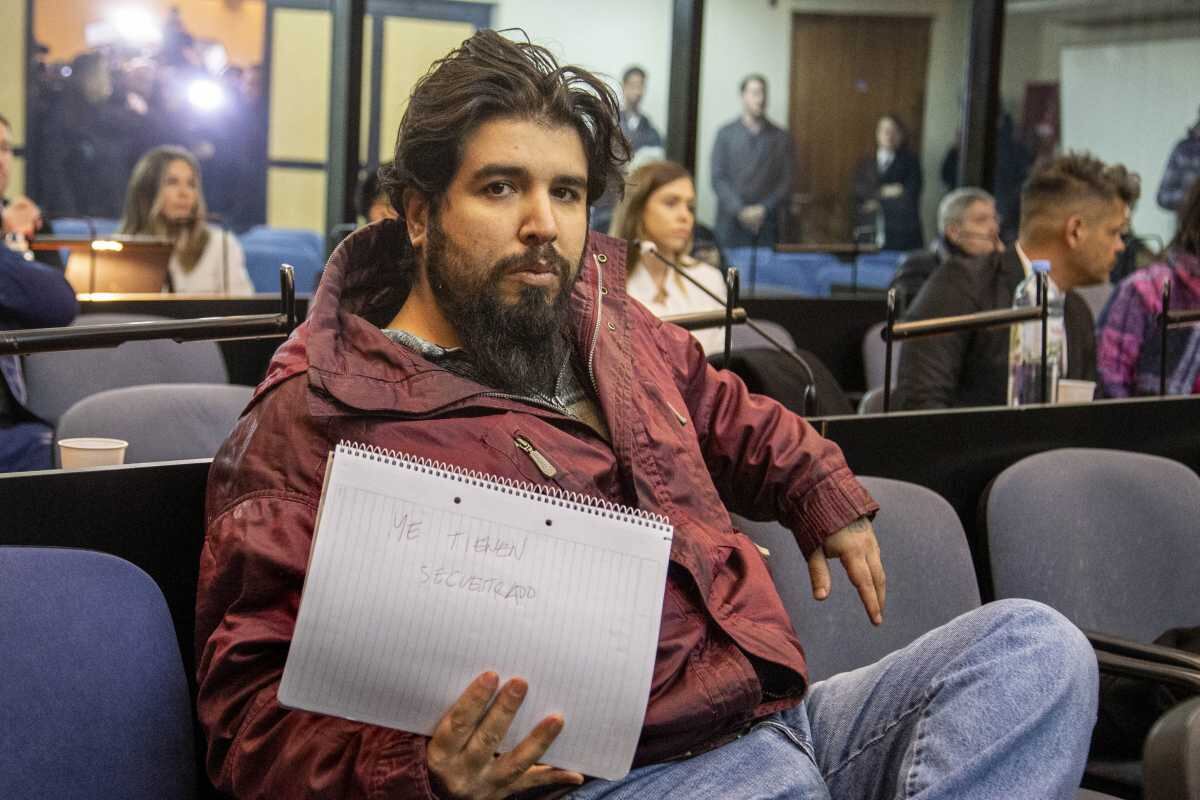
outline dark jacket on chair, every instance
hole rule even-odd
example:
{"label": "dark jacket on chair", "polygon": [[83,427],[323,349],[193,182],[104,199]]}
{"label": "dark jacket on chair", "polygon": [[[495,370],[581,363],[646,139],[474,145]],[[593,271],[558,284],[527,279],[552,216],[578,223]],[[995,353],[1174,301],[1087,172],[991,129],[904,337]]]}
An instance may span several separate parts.
{"label": "dark jacket on chair", "polygon": [[[1008,328],[995,328],[952,334],[945,334],[906,341],[900,355],[895,407],[906,410],[993,405],[1004,405],[1007,397],[1007,370],[1010,335]],[[906,321],[965,314],[1012,307],[1016,287],[1026,276],[1015,248],[1004,253],[977,259],[951,259],[932,274],[905,315]],[[1094,321],[1086,302],[1074,292],[1067,291],[1064,307],[1067,357],[1066,378],[1096,381]]]}

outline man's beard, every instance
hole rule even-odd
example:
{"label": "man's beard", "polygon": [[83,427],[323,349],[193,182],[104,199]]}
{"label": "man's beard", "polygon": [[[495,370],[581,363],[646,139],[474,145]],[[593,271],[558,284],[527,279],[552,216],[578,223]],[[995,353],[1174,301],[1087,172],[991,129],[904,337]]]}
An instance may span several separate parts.
{"label": "man's beard", "polygon": [[[525,395],[534,392],[553,395],[558,377],[569,351],[566,327],[571,282],[579,273],[548,242],[487,266],[471,262],[470,256],[446,236],[437,218],[432,216],[424,260],[427,280],[444,316],[453,327],[481,382],[504,392]],[[548,299],[546,290],[532,285],[522,287],[514,303],[504,301],[502,283],[507,275],[522,269],[534,270],[541,259],[554,267],[560,280],[556,296]]]}

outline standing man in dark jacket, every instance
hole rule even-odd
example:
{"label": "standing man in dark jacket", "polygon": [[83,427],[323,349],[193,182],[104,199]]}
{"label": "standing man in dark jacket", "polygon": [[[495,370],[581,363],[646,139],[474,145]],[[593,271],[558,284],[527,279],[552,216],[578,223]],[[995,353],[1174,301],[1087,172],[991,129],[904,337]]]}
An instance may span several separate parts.
{"label": "standing man in dark jacket", "polygon": [[766,118],[767,84],[763,76],[753,73],[742,80],[740,88],[743,109],[741,116],[719,129],[713,149],[711,164],[712,182],[718,198],[716,232],[720,247],[770,246],[778,241],[781,218],[786,208],[792,182],[792,148],[789,134]]}
{"label": "standing man in dark jacket", "polygon": [[[1071,289],[1106,281],[1117,255],[1124,249],[1122,235],[1127,228],[1130,210],[1139,193],[1138,177],[1119,165],[1109,166],[1086,154],[1068,153],[1045,164],[1032,175],[1021,194],[1022,211],[1018,241],[1012,249],[983,258],[950,260],[933,273],[905,315],[906,319],[918,320],[1012,307],[1017,286],[1029,272],[1031,259],[1045,259],[1051,263],[1050,281],[1065,294],[1066,378],[1096,380],[1094,320],[1086,302]],[[897,408],[909,410],[1005,404],[1007,395],[1009,331],[1006,327],[921,338],[906,342],[900,352],[896,397]]]}
{"label": "standing man in dark jacket", "polygon": [[663,147],[662,138],[650,119],[641,111],[641,103],[645,93],[646,73],[640,66],[631,66],[624,72],[622,80],[622,93],[624,102],[620,112],[620,127],[630,145],[631,155],[646,147]]}
{"label": "standing man in dark jacket", "polygon": [[[352,234],[332,257],[305,324],[281,348],[245,415],[213,462],[197,605],[198,713],[207,734],[209,773],[221,789],[239,797],[499,798],[560,784],[578,798],[744,797],[767,788],[781,797],[892,798],[904,784],[932,800],[1072,796],[1096,713],[1096,658],[1082,635],[1053,610],[1023,601],[993,604],[957,619],[877,664],[809,687],[802,651],[758,549],[732,526],[727,508],[758,518],[778,518],[795,532],[819,599],[829,593],[828,557],[840,558],[873,623],[883,622],[884,575],[870,518],[877,506],[847,468],[838,447],[774,401],[749,394],[736,376],[710,368],[693,336],[659,320],[625,293],[625,243],[587,231],[587,203],[602,193],[627,153],[610,89],[588,72],[558,65],[546,50],[483,29],[418,83],[401,125],[393,169],[385,182],[401,220],[384,220]],[[531,490],[576,492],[668,516],[675,527],[653,676],[633,770],[621,780],[584,782],[585,776],[537,763],[568,720],[551,714],[510,752],[496,752],[525,696],[539,688],[487,670],[469,685],[428,737],[283,707],[276,698],[298,608],[328,452],[343,437],[531,485]],[[609,646],[588,638],[580,648]]]}

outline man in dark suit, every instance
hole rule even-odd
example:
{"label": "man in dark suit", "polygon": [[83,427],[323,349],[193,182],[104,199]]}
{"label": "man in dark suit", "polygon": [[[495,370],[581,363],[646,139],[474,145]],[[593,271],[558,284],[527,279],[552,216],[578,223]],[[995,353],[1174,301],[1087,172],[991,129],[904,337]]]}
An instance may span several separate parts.
{"label": "man in dark suit", "polygon": [[717,237],[721,247],[770,246],[779,241],[780,227],[792,183],[792,148],[790,134],[766,118],[767,84],[763,75],[751,74],[741,80],[742,115],[718,130],[711,157],[711,181],[717,196]]}
{"label": "man in dark suit", "polygon": [[635,153],[642,148],[663,146],[661,136],[650,120],[641,110],[641,102],[644,96],[646,77],[645,71],[640,66],[632,66],[625,71],[622,81],[622,94],[624,102],[619,118],[621,130],[629,141],[631,152]]}
{"label": "man in dark suit", "polygon": [[[1105,281],[1117,255],[1124,249],[1122,235],[1127,228],[1130,210],[1139,193],[1139,178],[1119,164],[1110,166],[1086,154],[1067,153],[1037,169],[1023,189],[1019,238],[1013,249],[974,259],[952,259],[936,270],[919,293],[904,318],[917,320],[1012,307],[1016,287],[1028,273],[1030,260],[1046,259],[1051,263],[1050,281],[1065,294],[1066,378],[1096,380],[1094,321],[1086,302],[1071,289]],[[896,397],[897,408],[910,410],[1005,404],[1010,330],[1003,327],[916,339],[905,343],[900,355]]]}

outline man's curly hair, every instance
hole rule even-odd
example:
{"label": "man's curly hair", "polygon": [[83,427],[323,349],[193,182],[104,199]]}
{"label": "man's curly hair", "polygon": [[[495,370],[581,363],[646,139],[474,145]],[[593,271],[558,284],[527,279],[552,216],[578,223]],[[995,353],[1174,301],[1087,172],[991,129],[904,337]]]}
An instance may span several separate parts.
{"label": "man's curly hair", "polygon": [[392,169],[381,170],[381,184],[397,210],[403,214],[403,192],[413,188],[436,202],[440,201],[461,164],[466,141],[483,124],[495,118],[512,117],[575,128],[581,138],[588,163],[588,203],[594,203],[610,184],[622,185],[621,167],[630,157],[629,145],[619,127],[619,106],[614,93],[597,75],[576,66],[561,66],[547,49],[527,41],[516,41],[489,29],[481,30],[431,67],[415,86],[398,132]]}

